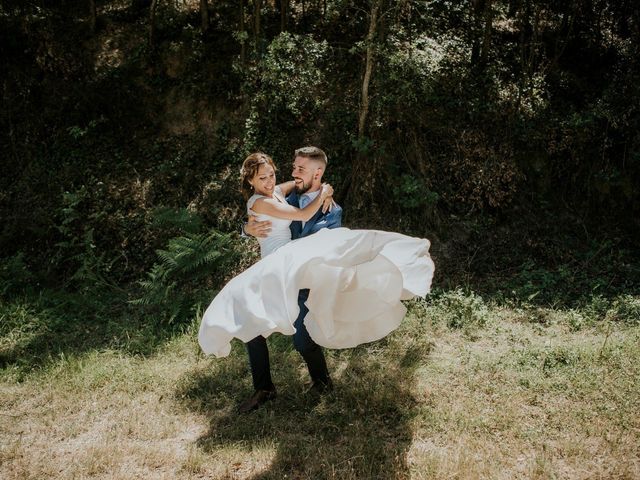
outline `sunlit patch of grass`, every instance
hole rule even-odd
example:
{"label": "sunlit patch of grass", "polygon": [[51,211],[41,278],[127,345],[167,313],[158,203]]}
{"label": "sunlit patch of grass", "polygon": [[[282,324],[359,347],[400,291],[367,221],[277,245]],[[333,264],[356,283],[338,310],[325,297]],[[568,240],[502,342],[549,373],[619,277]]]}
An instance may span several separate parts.
{"label": "sunlit patch of grass", "polygon": [[[251,415],[237,416],[236,407],[252,390],[245,347],[236,341],[228,359],[202,357],[196,342],[197,320],[172,334],[146,340],[153,348],[142,350],[131,348],[126,336],[134,333],[124,320],[114,318],[110,335],[121,336],[93,342],[93,348],[80,338],[75,349],[69,333],[55,328],[48,335],[64,335],[64,343],[50,337],[48,355],[43,359],[26,340],[22,365],[14,358],[0,370],[0,474],[4,478],[107,478],[348,479],[506,478],[636,478],[640,473],[639,440],[640,378],[640,327],[629,320],[637,297],[592,302],[572,309],[495,303],[470,292],[454,291],[407,303],[409,313],[398,330],[381,341],[346,350],[326,352],[336,391],[321,398],[306,396],[307,370],[288,337],[270,337],[272,370],[279,397]],[[32,326],[61,321],[51,311],[15,304],[2,307],[14,315],[2,331],[4,346],[32,336]],[[576,328],[576,315],[584,321]]]}
{"label": "sunlit patch of grass", "polygon": [[[638,439],[634,410],[640,406],[640,388],[632,379],[640,373],[637,363],[640,352],[637,329],[614,328],[614,334],[600,324],[578,332],[569,327],[573,312],[551,311],[549,317],[554,320],[541,325],[536,321],[523,322],[527,312],[522,310],[493,309],[494,321],[472,341],[448,334],[442,336],[431,356],[434,365],[421,375],[418,384],[432,395],[427,395],[416,432],[423,442],[411,449],[411,459],[438,477],[448,475],[452,470],[464,472],[462,478],[512,478],[516,476],[543,478],[560,475],[580,479],[580,471],[587,468],[604,476],[617,472],[629,476],[638,470],[638,457],[633,446]],[[466,437],[464,453],[473,452],[478,456],[473,468],[468,467],[468,456],[458,457],[450,447]],[[501,469],[515,457],[522,457],[522,461],[502,474]],[[472,446],[477,438],[491,453]],[[602,466],[601,457],[609,458],[612,463]],[[620,441],[613,443],[605,440],[613,435]],[[487,472],[487,458],[495,459]],[[627,454],[635,460],[629,463],[624,459]]]}

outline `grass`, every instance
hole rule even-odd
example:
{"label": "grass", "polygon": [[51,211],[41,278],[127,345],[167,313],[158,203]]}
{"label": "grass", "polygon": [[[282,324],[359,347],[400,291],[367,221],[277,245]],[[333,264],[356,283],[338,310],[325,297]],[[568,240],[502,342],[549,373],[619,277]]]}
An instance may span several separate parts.
{"label": "grass", "polygon": [[243,345],[236,344],[229,359],[203,358],[195,341],[197,322],[168,334],[123,314],[100,328],[87,330],[86,322],[45,305],[16,301],[2,304],[0,395],[0,477],[9,479],[72,478],[361,479],[502,478],[640,478],[640,327],[636,315],[639,298],[629,295],[576,309],[488,303],[479,295],[458,290],[436,293],[426,301],[409,302],[409,313],[400,329],[382,341],[349,350],[326,352],[336,387],[334,395],[309,399],[304,393],[307,376],[303,363],[287,337],[275,336],[270,340],[274,378],[280,390],[278,399],[248,416],[236,416],[236,404],[252,391]]}

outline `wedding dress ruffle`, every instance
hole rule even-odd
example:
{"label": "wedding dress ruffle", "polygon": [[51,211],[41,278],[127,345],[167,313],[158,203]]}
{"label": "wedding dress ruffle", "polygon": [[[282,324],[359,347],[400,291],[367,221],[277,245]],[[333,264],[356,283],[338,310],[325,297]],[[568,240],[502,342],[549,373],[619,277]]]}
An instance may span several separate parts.
{"label": "wedding dress ruffle", "polygon": [[296,331],[293,325],[299,312],[297,300],[299,289],[311,289],[306,304],[309,310],[304,322],[311,337],[319,345],[330,348],[348,348],[383,338],[399,326],[407,310],[400,301],[426,295],[429,291],[434,271],[434,265],[429,255],[430,241],[391,232],[338,228],[325,229],[302,239],[291,241],[231,280],[213,300],[205,312],[201,322],[198,340],[205,353],[223,357],[230,353],[232,337],[247,342],[259,335],[266,337],[275,332],[290,335]]}

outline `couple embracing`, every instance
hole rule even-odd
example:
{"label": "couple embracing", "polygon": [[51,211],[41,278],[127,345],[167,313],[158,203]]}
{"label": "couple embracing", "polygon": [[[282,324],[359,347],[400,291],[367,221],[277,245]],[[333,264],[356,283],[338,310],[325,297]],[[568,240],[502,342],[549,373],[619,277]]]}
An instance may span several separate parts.
{"label": "couple embracing", "polygon": [[333,188],[321,181],[328,164],[326,154],[316,146],[296,149],[292,173],[293,181],[277,184],[273,160],[267,154],[255,153],[245,159],[241,172],[241,188],[245,197],[250,220],[244,230],[259,240],[262,259],[230,281],[214,299],[205,312],[200,327],[199,342],[204,352],[220,357],[230,354],[230,340],[235,337],[246,343],[255,393],[238,408],[241,413],[251,411],[277,395],[270,373],[269,355],[265,338],[275,332],[293,336],[295,347],[307,364],[312,381],[311,391],[322,393],[333,388],[322,348],[348,348],[382,338],[398,327],[406,311],[400,300],[426,295],[430,288],[434,267],[430,257],[428,240],[410,237],[396,233],[371,230],[353,230],[341,227],[342,209],[332,200]]}

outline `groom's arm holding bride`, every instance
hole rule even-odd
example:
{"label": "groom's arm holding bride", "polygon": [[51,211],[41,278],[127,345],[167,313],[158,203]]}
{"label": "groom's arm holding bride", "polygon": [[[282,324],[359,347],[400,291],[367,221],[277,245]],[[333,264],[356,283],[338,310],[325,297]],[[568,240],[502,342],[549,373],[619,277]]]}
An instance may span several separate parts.
{"label": "groom's arm holding bride", "polygon": [[317,232],[324,228],[332,229],[342,227],[342,208],[331,198],[331,208],[326,210],[319,210],[313,217],[302,229],[299,236],[304,237]]}
{"label": "groom's arm holding bride", "polygon": [[[341,218],[342,210],[335,202],[331,195],[322,202],[321,213],[325,218],[326,222],[320,228],[336,228],[341,226]],[[242,230],[243,234],[258,238],[267,238],[271,230],[271,221],[267,220],[263,221],[258,221],[255,215],[249,215],[247,223],[243,225]],[[279,185],[284,195],[286,196],[294,189],[294,182],[290,181]]]}

